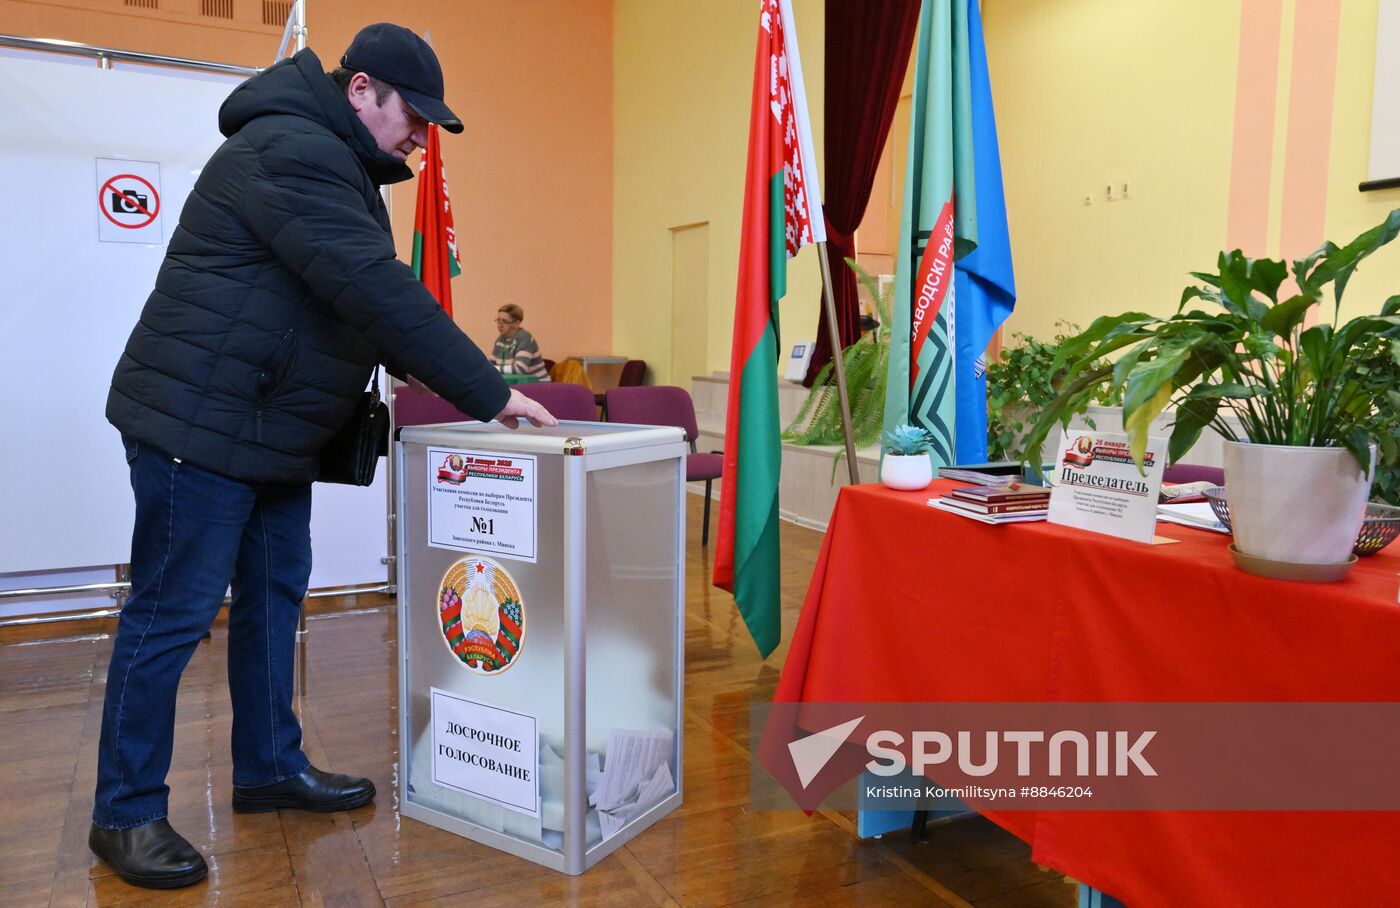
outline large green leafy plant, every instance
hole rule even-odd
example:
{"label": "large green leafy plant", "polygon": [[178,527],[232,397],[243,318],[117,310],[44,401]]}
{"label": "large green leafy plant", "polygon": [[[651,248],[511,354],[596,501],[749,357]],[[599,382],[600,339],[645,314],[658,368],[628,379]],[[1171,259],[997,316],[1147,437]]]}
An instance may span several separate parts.
{"label": "large green leafy plant", "polygon": [[[1169,443],[1169,461],[1176,462],[1209,426],[1229,440],[1271,445],[1344,446],[1365,470],[1369,462],[1368,442],[1377,441],[1384,462],[1395,460],[1397,449],[1393,416],[1388,432],[1375,399],[1375,376],[1360,370],[1370,349],[1393,377],[1400,362],[1400,294],[1386,299],[1378,315],[1363,315],[1340,324],[1340,303],[1347,284],[1359,263],[1400,234],[1399,208],[1384,221],[1341,248],[1330,241],[1291,265],[1297,293],[1279,299],[1290,270],[1282,261],[1246,258],[1239,250],[1219,254],[1216,271],[1191,273],[1201,283],[1185,288],[1176,314],[1164,319],[1136,311],[1097,319],[1087,330],[1062,342],[1054,364],[1066,372],[1056,398],[1043,410],[1025,445],[1034,463],[1045,438],[1106,387],[1122,391],[1124,424],[1140,464],[1151,422],[1171,403],[1177,408]],[[1307,326],[1308,312],[1322,303],[1330,286],[1334,302],[1331,321]],[[1243,430],[1239,434],[1224,415],[1233,413]],[[1193,302],[1212,303],[1210,309],[1186,308]]]}

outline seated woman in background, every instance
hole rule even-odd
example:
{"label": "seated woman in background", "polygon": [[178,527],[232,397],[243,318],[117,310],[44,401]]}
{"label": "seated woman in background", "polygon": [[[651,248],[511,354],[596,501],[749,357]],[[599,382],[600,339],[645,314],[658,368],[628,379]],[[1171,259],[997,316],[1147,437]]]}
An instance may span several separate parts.
{"label": "seated woman in background", "polygon": [[514,304],[501,306],[495,320],[499,336],[493,347],[492,360],[500,372],[507,375],[530,375],[541,381],[549,381],[550,377],[536,341],[530,333],[522,327],[524,313],[522,308]]}

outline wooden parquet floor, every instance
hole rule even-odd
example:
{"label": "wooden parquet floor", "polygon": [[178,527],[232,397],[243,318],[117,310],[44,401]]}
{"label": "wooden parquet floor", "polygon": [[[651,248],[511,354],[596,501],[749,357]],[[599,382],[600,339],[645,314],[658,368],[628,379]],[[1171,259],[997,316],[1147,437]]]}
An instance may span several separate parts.
{"label": "wooden parquet floor", "polygon": [[[977,906],[981,908],[1068,908],[1076,903],[1076,887],[1029,862],[1029,847],[980,817],[933,827],[921,843],[902,832],[864,843],[856,838],[853,813],[754,812],[748,805],[747,709],[751,698],[771,698],[787,647],[760,661],[727,594],[708,586],[709,556],[699,545],[699,506],[691,507],[687,586],[685,805],[584,875],[570,878],[398,815],[396,793],[398,771],[394,604],[383,597],[351,598],[311,609],[308,642],[308,692],[302,705],[305,747],[316,766],[373,777],[380,793],[374,805],[329,816],[294,811],[236,816],[230,808],[229,705],[225,680],[226,628],[218,623],[185,672],[179,699],[170,820],[209,859],[209,879],[188,889],[159,893],[127,886],[86,848],[105,673],[112,642],[109,622],[0,633],[0,906],[162,905],[341,906],[446,903],[480,906]],[[783,640],[790,636],[822,538],[815,532],[784,524]]]}

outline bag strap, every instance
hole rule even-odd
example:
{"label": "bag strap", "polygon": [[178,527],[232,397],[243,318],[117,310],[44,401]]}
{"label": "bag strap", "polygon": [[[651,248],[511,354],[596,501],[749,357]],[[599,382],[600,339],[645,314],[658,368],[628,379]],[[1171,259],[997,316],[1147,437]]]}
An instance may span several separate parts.
{"label": "bag strap", "polygon": [[379,376],[380,364],[376,363],[373,378],[373,386],[371,400],[371,406],[377,405],[381,399],[379,380]]}

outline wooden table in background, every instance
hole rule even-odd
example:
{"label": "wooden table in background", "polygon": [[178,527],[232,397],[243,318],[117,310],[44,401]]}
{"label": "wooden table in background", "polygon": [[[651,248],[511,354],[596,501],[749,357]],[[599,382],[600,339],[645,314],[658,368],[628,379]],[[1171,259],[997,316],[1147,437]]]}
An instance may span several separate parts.
{"label": "wooden table in background", "polygon": [[628,360],[626,356],[572,356],[568,358],[580,363],[588,380],[589,385],[595,394],[603,394],[610,389],[618,386],[623,368]]}

